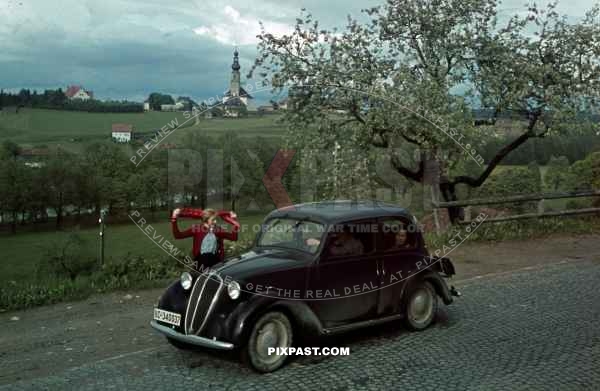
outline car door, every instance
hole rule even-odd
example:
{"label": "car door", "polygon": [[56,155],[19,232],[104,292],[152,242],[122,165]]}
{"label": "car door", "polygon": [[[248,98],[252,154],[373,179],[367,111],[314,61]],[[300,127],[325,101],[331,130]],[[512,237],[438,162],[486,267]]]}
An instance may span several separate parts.
{"label": "car door", "polygon": [[[374,231],[378,228],[376,220],[364,220],[334,226],[330,228],[327,238],[319,259],[310,269],[307,294],[311,292],[312,298],[307,301],[325,328],[335,327],[376,317],[379,289],[378,260],[376,250],[376,236]],[[353,231],[353,237],[362,243],[362,251],[344,254],[331,250],[338,241],[341,232],[351,227]]]}
{"label": "car door", "polygon": [[[401,296],[403,285],[419,271],[418,265],[422,264],[423,255],[421,237],[417,225],[404,217],[387,217],[379,219],[379,229],[380,233],[377,237],[378,258],[381,264],[381,282],[382,287],[379,299],[377,312],[379,316],[389,316],[398,313],[401,308]],[[403,237],[405,238],[402,244]]]}

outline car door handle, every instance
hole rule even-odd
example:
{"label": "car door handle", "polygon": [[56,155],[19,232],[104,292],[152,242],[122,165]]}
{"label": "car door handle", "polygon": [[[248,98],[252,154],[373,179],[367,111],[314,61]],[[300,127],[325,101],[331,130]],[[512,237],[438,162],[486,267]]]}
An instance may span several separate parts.
{"label": "car door handle", "polygon": [[384,265],[383,261],[378,261],[376,262],[377,266],[377,275],[378,277],[382,276],[385,277],[385,272]]}

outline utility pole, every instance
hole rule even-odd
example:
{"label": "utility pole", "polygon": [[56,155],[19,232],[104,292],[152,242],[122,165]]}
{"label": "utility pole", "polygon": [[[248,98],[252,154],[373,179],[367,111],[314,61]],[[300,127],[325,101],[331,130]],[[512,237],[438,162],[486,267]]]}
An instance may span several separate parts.
{"label": "utility pole", "polygon": [[101,243],[100,246],[100,265],[104,265],[104,261],[105,239],[105,222],[106,218],[107,210],[103,208],[100,213],[100,217],[98,221],[98,222],[100,226],[100,232],[99,234]]}

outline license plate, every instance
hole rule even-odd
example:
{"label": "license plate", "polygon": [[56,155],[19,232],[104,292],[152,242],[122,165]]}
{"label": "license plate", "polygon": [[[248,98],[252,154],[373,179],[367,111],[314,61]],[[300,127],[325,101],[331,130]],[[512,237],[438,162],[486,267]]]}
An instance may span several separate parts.
{"label": "license plate", "polygon": [[180,325],[181,317],[181,315],[179,314],[155,308],[154,311],[154,318],[155,320],[178,326]]}

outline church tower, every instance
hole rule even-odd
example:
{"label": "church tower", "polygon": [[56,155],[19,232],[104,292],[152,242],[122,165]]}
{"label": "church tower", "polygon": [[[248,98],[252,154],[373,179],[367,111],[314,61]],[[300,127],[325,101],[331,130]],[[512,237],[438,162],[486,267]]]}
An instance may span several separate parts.
{"label": "church tower", "polygon": [[234,51],[233,62],[231,66],[232,72],[228,90],[225,94],[222,101],[222,108],[224,111],[224,116],[231,117],[237,117],[245,113],[249,110],[249,103],[250,105],[250,110],[253,110],[253,106],[248,102],[254,98],[241,86],[239,56],[237,48]]}
{"label": "church tower", "polygon": [[240,95],[240,67],[238,57],[237,47],[234,52],[233,62],[231,68],[232,66],[232,74],[231,78],[229,92],[230,90],[231,97],[236,97]]}

